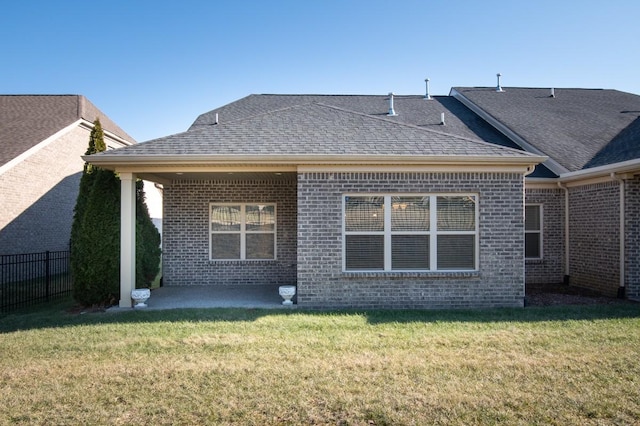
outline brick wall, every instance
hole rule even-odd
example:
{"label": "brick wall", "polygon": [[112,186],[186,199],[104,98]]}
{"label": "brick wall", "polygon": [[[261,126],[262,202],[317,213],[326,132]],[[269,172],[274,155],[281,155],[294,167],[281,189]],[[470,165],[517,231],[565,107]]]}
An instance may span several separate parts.
{"label": "brick wall", "polygon": [[569,215],[570,263],[570,284],[595,290],[609,296],[616,296],[619,285],[619,183],[614,181],[569,188],[569,195],[570,211]]}
{"label": "brick wall", "polygon": [[558,189],[525,189],[526,204],[539,204],[543,206],[543,259],[525,260],[526,284],[555,283],[562,283],[564,278],[564,207],[565,199],[564,190]]}
{"label": "brick wall", "polygon": [[[523,175],[510,173],[303,173],[298,175],[298,302],[300,306],[312,308],[336,307],[345,308],[426,308],[522,307],[524,299],[524,264]],[[371,193],[477,193],[479,205],[479,271],[466,273],[348,273],[342,271],[342,194],[347,193]]]}
{"label": "brick wall", "polygon": [[[296,184],[295,179],[288,181],[177,181],[164,186],[163,251],[163,285],[232,285],[291,284],[295,283],[296,277],[295,265],[296,259]],[[277,260],[259,261],[209,261],[209,206],[210,202],[267,203],[277,203]]]}
{"label": "brick wall", "polygon": [[626,196],[625,204],[626,218],[625,228],[626,238],[625,254],[626,254],[625,268],[626,274],[626,296],[631,299],[640,300],[640,176],[636,176],[632,179],[627,181],[625,190]]}
{"label": "brick wall", "polygon": [[46,251],[65,250],[69,248],[70,231],[80,178],[84,163],[81,157],[87,149],[90,131],[83,128],[76,128],[38,151],[4,173],[0,177],[0,244],[0,254],[11,254]]}

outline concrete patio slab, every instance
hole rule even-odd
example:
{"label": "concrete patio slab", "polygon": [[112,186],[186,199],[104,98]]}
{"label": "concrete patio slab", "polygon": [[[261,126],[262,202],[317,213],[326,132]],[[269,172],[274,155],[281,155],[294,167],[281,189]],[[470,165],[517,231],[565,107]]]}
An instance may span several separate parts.
{"label": "concrete patio slab", "polygon": [[[153,310],[184,308],[236,308],[291,309],[292,306],[283,306],[278,290],[279,285],[270,285],[266,286],[184,286],[162,287],[153,290],[145,308],[138,309]],[[112,311],[130,310],[126,308],[113,307],[108,310]]]}

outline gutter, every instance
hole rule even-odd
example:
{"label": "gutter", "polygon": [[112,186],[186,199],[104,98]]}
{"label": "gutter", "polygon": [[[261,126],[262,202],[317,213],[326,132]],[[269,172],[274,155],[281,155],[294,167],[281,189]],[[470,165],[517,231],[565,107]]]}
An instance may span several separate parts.
{"label": "gutter", "polygon": [[596,177],[611,176],[614,174],[633,173],[632,172],[638,173],[640,170],[640,158],[617,163],[613,167],[609,165],[595,167],[562,174],[559,179],[564,183]]}
{"label": "gutter", "polygon": [[88,156],[82,156],[83,160],[99,166],[139,166],[152,164],[156,166],[169,165],[173,167],[182,165],[186,166],[201,165],[207,166],[226,165],[235,163],[246,165],[281,165],[286,164],[293,165],[320,164],[343,165],[410,164],[424,164],[435,165],[439,164],[512,165],[525,166],[529,171],[548,157],[530,155],[518,157],[483,156],[432,156],[398,155],[391,156],[383,155],[360,155],[356,156],[334,155],[125,155],[111,155],[107,152]]}

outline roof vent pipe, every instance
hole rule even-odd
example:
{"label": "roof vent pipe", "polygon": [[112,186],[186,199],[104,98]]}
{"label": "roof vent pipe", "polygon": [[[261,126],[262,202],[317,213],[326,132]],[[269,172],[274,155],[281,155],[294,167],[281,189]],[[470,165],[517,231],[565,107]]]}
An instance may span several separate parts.
{"label": "roof vent pipe", "polygon": [[550,91],[550,96],[551,98],[555,98],[555,92],[554,88],[551,88]]}
{"label": "roof vent pipe", "polygon": [[500,74],[502,73],[497,73],[497,83],[496,92],[503,92],[504,90],[502,89],[500,80],[502,75]]}
{"label": "roof vent pipe", "polygon": [[445,112],[441,113],[441,116],[440,125],[445,125],[445,113],[443,113]]}
{"label": "roof vent pipe", "polygon": [[393,92],[390,92],[389,95],[389,110],[387,115],[390,116],[396,116],[397,114],[395,113],[394,106],[394,96]]}
{"label": "roof vent pipe", "polygon": [[429,100],[433,99],[432,98],[430,95],[429,87],[429,83],[430,79],[428,78],[425,79],[426,87],[426,93],[424,97],[424,99]]}
{"label": "roof vent pipe", "polygon": [[214,124],[217,125],[219,121],[219,117],[217,112],[215,115],[215,119]]}

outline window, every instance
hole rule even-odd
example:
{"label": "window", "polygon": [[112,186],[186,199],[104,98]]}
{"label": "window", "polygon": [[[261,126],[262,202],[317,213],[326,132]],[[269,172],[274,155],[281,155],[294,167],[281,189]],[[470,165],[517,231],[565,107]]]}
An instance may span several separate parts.
{"label": "window", "polygon": [[260,260],[275,259],[276,247],[276,204],[249,204],[231,203],[227,204],[211,203],[210,208],[210,260]]}
{"label": "window", "polygon": [[542,259],[542,205],[525,205],[525,258],[532,259]]}
{"label": "window", "polygon": [[343,261],[345,271],[419,271],[442,270],[477,270],[477,195],[420,195],[344,196],[344,232]]}

